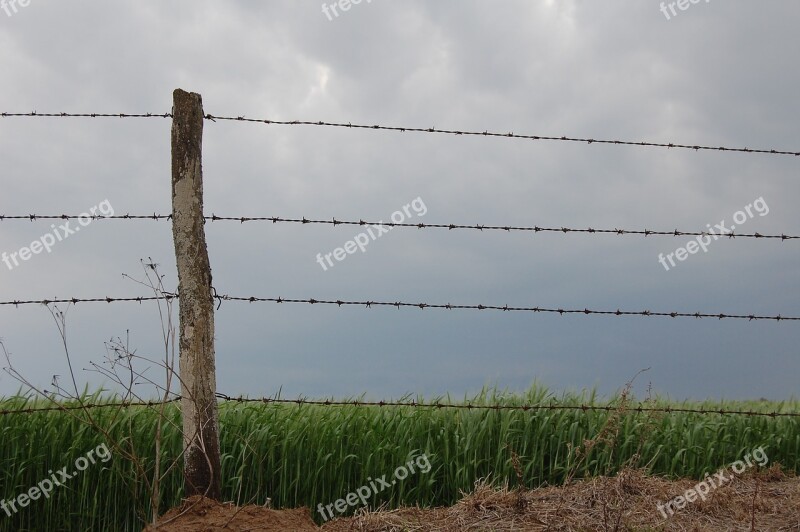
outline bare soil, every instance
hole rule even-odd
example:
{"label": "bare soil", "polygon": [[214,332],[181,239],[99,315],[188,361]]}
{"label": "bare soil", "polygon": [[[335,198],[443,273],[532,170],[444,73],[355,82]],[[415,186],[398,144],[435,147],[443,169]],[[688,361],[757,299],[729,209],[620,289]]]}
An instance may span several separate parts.
{"label": "bare soil", "polygon": [[148,527],[144,532],[279,531],[316,531],[333,532],[356,531],[434,531],[438,532],[475,531],[610,531],[614,530],[661,531],[800,531],[800,477],[784,475],[777,466],[768,470],[734,478],[710,491],[705,501],[697,499],[665,519],[656,506],[686,492],[697,484],[696,480],[672,480],[648,476],[637,470],[627,470],[614,477],[602,477],[575,482],[568,486],[553,486],[530,490],[495,489],[481,483],[452,507],[431,509],[407,508],[389,511],[369,511],[362,509],[354,516],[332,520],[319,527],[315,524],[308,508],[277,511],[258,506],[237,507],[196,497],[185,501],[182,507],[170,510],[160,519],[158,528]]}

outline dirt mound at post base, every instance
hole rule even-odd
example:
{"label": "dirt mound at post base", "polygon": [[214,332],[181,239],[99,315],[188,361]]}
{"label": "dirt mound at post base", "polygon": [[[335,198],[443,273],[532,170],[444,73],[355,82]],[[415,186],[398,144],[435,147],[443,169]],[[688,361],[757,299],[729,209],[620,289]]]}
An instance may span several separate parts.
{"label": "dirt mound at post base", "polygon": [[303,532],[320,530],[311,518],[309,509],[305,508],[278,511],[259,506],[238,507],[230,503],[221,503],[197,496],[185,500],[181,507],[171,509],[159,519],[157,527],[149,526],[143,532],[215,532],[219,531],[232,532],[257,531],[292,531]]}

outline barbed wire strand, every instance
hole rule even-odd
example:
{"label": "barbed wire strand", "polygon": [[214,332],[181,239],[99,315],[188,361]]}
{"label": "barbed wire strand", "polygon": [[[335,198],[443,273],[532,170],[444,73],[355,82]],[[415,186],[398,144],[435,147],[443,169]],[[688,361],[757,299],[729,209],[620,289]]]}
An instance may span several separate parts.
{"label": "barbed wire strand", "polygon": [[[752,321],[800,321],[800,317],[773,316],[748,314],[669,312],[644,310],[638,311],[574,309],[535,307],[523,307],[504,305],[419,303],[400,302],[327,300],[315,299],[265,298],[253,296],[243,296],[219,295],[214,288],[213,298],[217,300],[218,308],[226,301],[247,302],[251,303],[260,302],[308,304],[314,305],[361,306],[366,308],[383,307],[458,310],[489,310],[509,312],[525,312],[557,314],[561,315],[572,314],[618,316],[667,317],[675,318],[691,318],[738,319]],[[139,302],[177,299],[179,294],[165,294],[161,296],[132,297],[124,298],[103,297],[99,298],[69,298],[57,299],[0,301],[0,306],[44,305],[57,304]]]}
{"label": "barbed wire strand", "polygon": [[14,113],[4,112],[0,113],[0,118],[15,117],[38,117],[81,118],[85,117],[94,118],[172,118],[172,113],[140,113],[136,114],[122,113],[68,113],[64,112],[52,113],[40,113],[36,111],[25,113]]}
{"label": "barbed wire strand", "polygon": [[153,407],[180,401],[180,396],[166,401],[127,401],[104,403],[88,403],[81,405],[62,405],[43,407],[31,407],[19,409],[6,409],[0,410],[0,416],[18,414],[30,414],[44,412],[65,412],[81,410],[107,408],[147,407]]}
{"label": "barbed wire strand", "polygon": [[[568,405],[551,403],[531,405],[485,404],[459,403],[403,401],[322,400],[296,399],[234,397],[218,392],[216,398],[233,403],[251,403],[304,405],[328,407],[380,407],[475,410],[514,411],[567,410],[587,412],[594,411],[600,412],[671,413],[676,414],[680,413],[704,415],[738,415],[752,417],[791,418],[800,417],[800,412],[764,412],[749,410],[736,410],[708,408],[666,407],[649,406],[595,405],[590,404]],[[80,405],[63,405],[0,410],[0,416],[18,414],[30,414],[44,412],[70,411],[103,408],[153,407],[180,401],[182,397],[178,396],[165,401],[92,403]]]}
{"label": "barbed wire strand", "polygon": [[207,114],[205,118],[209,120],[235,121],[267,124],[268,125],[301,125],[403,132],[416,132],[454,135],[509,138],[539,141],[559,141],[591,144],[640,146],[711,151],[751,153],[800,156],[800,151],[787,151],[772,149],[732,148],[722,146],[718,147],[702,145],[640,141],[632,141],[556,136],[491,132],[487,130],[477,131],[438,129],[434,127],[427,128],[373,125],[318,121],[281,121],[265,119],[253,119],[242,116],[232,117]]}
{"label": "barbed wire strand", "polygon": [[[432,133],[462,136],[473,136],[517,139],[539,141],[556,141],[577,143],[684,149],[699,151],[713,151],[758,154],[800,156],[800,151],[792,151],[772,149],[736,148],[695,144],[616,140],[547,135],[517,134],[510,132],[503,133],[499,132],[439,129],[432,127],[427,128],[358,124],[338,122],[292,120],[286,121],[247,118],[243,116],[218,116],[207,113],[204,118],[211,121],[232,121],[264,124],[269,125],[298,125],[387,131]],[[115,113],[39,113],[34,111],[27,113],[18,113],[6,112],[0,113],[0,117],[45,117],[136,118],[172,118],[172,113],[143,113],[137,114]]]}
{"label": "barbed wire strand", "polygon": [[[431,229],[494,231],[517,232],[578,233],[598,235],[603,234],[655,236],[692,236],[733,239],[738,238],[771,239],[784,241],[800,239],[800,235],[747,233],[736,233],[725,227],[726,232],[713,232],[707,231],[653,230],[609,229],[557,227],[494,225],[477,224],[473,225],[457,224],[441,224],[396,222],[340,220],[334,218],[330,220],[299,218],[227,216],[210,215],[203,218],[209,222],[231,221],[243,224],[247,222],[267,222],[278,223],[330,225],[335,226],[344,225],[380,228],[378,227]],[[100,215],[42,215],[38,214],[18,215],[0,215],[0,221],[13,220],[74,220],[78,219],[103,220],[143,220],[166,221],[171,220],[172,215],[155,214],[149,215],[133,215],[129,214],[104,216]]]}

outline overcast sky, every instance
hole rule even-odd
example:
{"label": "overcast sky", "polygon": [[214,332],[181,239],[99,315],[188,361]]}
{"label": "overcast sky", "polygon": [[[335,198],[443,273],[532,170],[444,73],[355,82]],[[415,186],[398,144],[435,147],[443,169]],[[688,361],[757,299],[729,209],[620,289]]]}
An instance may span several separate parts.
{"label": "overcast sky", "polygon": [[[660,10],[659,1],[525,0],[366,0],[345,10],[315,1],[89,1],[19,0],[0,13],[0,112],[169,113],[175,87],[202,94],[205,113],[277,120],[310,120],[800,151],[797,54],[800,2],[719,0]],[[721,222],[739,232],[800,234],[798,157],[416,133],[205,121],[203,152],[206,214],[385,221],[397,210],[409,222],[702,231]],[[647,385],[669,398],[787,398],[798,392],[800,326],[795,322],[506,313],[497,311],[373,308],[224,302],[216,314],[217,389],[229,395],[354,396],[395,399],[406,393],[463,397],[486,385],[520,391],[537,381],[555,391],[589,389],[611,394],[644,367],[635,389],[640,396]],[[712,239],[703,251],[683,237],[392,229],[340,260],[317,262],[363,232],[355,226],[217,222],[205,226],[217,293],[247,296],[799,316],[800,241]],[[170,213],[170,118],[0,118],[0,214],[80,214],[106,201],[116,214]],[[92,223],[10,269],[0,262],[0,300],[149,295],[148,290],[123,276],[142,277],[141,258],[158,262],[169,291],[178,288],[169,222],[105,220]],[[161,357],[160,320],[155,303],[80,304],[68,310],[68,342],[79,385],[109,385],[85,367],[105,359],[104,341],[130,333],[130,345],[142,356]],[[57,328],[44,306],[0,307],[0,334],[19,372],[41,387],[68,371]],[[52,221],[2,221],[0,225],[0,252],[15,253],[53,232]],[[2,373],[0,395],[16,392],[20,383]]]}

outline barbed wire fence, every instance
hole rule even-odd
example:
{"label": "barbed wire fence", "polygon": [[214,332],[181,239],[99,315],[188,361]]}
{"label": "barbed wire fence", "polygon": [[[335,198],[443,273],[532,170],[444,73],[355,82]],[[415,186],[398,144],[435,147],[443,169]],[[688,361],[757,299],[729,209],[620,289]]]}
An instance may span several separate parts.
{"label": "barbed wire fence", "polygon": [[[469,230],[484,232],[515,232],[568,234],[661,236],[668,237],[691,236],[735,239],[739,238],[789,241],[800,240],[800,235],[747,233],[672,230],[554,227],[448,223],[434,224],[332,219],[292,218],[273,216],[219,216],[212,214],[204,217],[205,222],[237,222],[242,223],[261,222],[341,226],[378,226],[426,229]],[[256,119],[239,116],[220,116],[206,114],[202,117],[210,122],[224,121],[279,126],[310,126],[378,131],[421,133],[537,141],[545,141],[674,149],[783,156],[800,156],[800,152],[770,148],[729,147],[682,143],[600,139],[565,136],[524,134],[414,127],[357,124],[340,122]],[[221,294],[214,293],[218,309],[224,302],[261,302],[343,306],[384,307],[448,310],[466,310],[619,316],[732,319],[747,320],[800,321],[800,317],[773,315],[636,310],[599,310],[500,305],[402,302],[275,298]],[[217,393],[217,399],[240,403],[287,404],[339,407],[388,407],[442,409],[535,411],[539,410],[616,411],[619,406],[588,404],[570,405],[553,403],[528,405],[486,404],[402,401],[349,401],[238,397]],[[704,415],[738,415],[754,417],[800,417],[798,412],[763,412],[751,410],[644,406],[627,406],[627,412],[682,413]],[[133,297],[60,298],[0,301],[0,306],[12,306],[91,303],[143,302],[176,299],[180,295],[166,293],[161,296]],[[77,219],[134,221],[139,220],[172,221],[172,214],[155,214],[149,215],[94,215],[36,214],[16,215],[0,214],[0,221],[73,220]],[[179,395],[167,401],[93,403],[0,410],[0,416],[19,414],[106,408],[151,407],[180,401]],[[0,118],[173,118],[172,113],[41,113],[34,111],[26,113],[1,112]]]}

